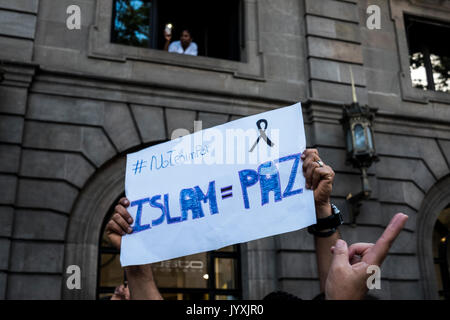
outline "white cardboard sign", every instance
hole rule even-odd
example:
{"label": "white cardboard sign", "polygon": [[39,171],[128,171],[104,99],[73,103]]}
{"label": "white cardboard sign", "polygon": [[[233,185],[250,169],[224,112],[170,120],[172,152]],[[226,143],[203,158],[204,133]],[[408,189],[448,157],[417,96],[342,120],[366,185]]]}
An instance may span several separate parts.
{"label": "white cardboard sign", "polygon": [[247,117],[204,130],[127,155],[125,192],[130,204],[128,210],[134,220],[132,233],[123,237],[121,247],[121,266],[147,264],[206,251],[214,250],[227,246],[300,229],[316,223],[313,192],[305,188],[301,156],[306,147],[305,135],[301,107],[300,103],[291,106]]}

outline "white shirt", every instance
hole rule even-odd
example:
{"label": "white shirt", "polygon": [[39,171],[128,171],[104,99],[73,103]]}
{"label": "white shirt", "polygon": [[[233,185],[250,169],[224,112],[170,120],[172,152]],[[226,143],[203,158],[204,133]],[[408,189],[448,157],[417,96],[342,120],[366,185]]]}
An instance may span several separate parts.
{"label": "white shirt", "polygon": [[170,52],[182,54],[197,56],[198,54],[198,50],[197,46],[195,42],[191,42],[188,48],[184,51],[180,41],[175,41],[171,43],[168,49],[168,52]]}

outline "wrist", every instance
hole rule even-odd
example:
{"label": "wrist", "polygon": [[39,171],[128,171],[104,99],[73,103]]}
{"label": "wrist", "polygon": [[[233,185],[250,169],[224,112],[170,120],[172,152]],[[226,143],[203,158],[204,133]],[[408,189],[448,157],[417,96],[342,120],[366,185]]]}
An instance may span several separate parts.
{"label": "wrist", "polygon": [[126,274],[129,281],[137,280],[142,281],[153,282],[154,280],[152,270],[150,264],[146,264],[148,265],[139,265],[129,266],[125,267]]}
{"label": "wrist", "polygon": [[[324,207],[316,208],[317,212],[316,215],[317,219],[317,223],[308,227],[308,232],[318,237],[328,237],[335,233],[338,227],[343,224],[343,219],[342,215],[340,211],[336,206],[332,204],[328,204],[329,208]],[[330,214],[329,209],[331,212]]]}
{"label": "wrist", "polygon": [[333,212],[332,209],[330,202],[327,203],[318,205],[316,203],[315,209],[316,207],[316,217],[319,219],[325,218],[332,215]]}

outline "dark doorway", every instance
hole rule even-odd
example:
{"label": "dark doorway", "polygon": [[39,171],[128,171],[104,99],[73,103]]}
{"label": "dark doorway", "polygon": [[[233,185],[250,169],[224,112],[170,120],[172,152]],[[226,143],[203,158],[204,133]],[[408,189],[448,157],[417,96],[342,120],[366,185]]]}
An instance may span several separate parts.
{"label": "dark doorway", "polygon": [[440,299],[450,300],[450,248],[449,244],[450,230],[450,204],[443,210],[442,210],[434,226],[433,239],[433,251],[436,275],[438,284],[438,291]]}
{"label": "dark doorway", "polygon": [[174,27],[172,41],[178,40],[181,32],[185,29],[190,30],[194,41],[198,44],[199,55],[217,58],[233,60],[240,60],[240,14],[240,0],[215,1],[205,0],[188,1],[172,0],[165,0],[163,1],[158,1],[157,7],[158,15],[158,48],[163,49],[165,40],[163,36],[164,28],[167,23],[171,23]]}

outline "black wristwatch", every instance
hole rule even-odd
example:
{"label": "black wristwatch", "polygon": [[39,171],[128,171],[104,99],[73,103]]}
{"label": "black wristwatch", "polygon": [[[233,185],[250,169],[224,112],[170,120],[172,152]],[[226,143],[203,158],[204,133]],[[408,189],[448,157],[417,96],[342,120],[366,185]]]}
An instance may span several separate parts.
{"label": "black wristwatch", "polygon": [[[337,228],[343,223],[343,218],[341,213],[339,209],[333,204],[331,204],[332,211],[332,215],[328,216],[329,217],[317,219],[317,223],[308,227],[308,232],[316,236],[321,237],[327,237],[331,235],[336,232]],[[329,231],[323,231],[327,229]]]}

